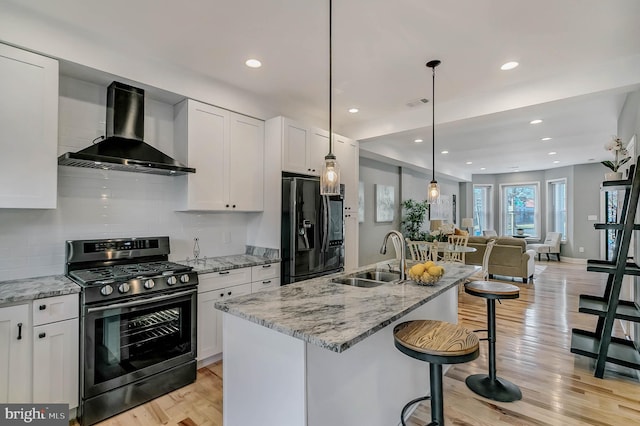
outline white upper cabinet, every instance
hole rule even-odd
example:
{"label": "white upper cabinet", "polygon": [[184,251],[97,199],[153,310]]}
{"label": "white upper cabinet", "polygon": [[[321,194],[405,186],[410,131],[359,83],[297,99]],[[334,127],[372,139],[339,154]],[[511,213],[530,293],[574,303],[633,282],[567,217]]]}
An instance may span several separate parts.
{"label": "white upper cabinet", "polygon": [[57,190],[58,92],[58,61],[2,44],[0,44],[0,133],[0,144],[3,154],[0,158],[0,208],[56,208]]}
{"label": "white upper cabinet", "polygon": [[232,205],[232,209],[246,211],[263,211],[264,202],[264,122],[259,120],[231,112],[230,123],[230,141],[229,146],[230,158],[229,163],[230,167],[229,174],[229,201]]}
{"label": "white upper cabinet", "polygon": [[191,167],[196,168],[196,173],[178,178],[186,181],[187,188],[180,209],[187,210],[220,211],[259,211],[263,210],[264,140],[264,122],[192,100],[186,100],[175,106],[175,139],[183,149],[182,158]]}
{"label": "white upper cabinet", "polygon": [[328,142],[328,132],[320,129],[308,127],[287,118],[281,118],[282,122],[282,171],[319,176],[322,170],[323,161],[325,156],[328,152],[329,147]]}
{"label": "white upper cabinet", "polygon": [[283,118],[282,123],[282,170],[291,172],[308,174],[312,171],[308,165],[308,146],[310,138],[310,129],[289,119]]}

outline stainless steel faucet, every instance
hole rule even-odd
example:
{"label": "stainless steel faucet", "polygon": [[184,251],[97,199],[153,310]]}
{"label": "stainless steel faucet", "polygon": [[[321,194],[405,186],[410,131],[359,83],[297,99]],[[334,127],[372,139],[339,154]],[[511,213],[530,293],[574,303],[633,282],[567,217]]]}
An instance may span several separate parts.
{"label": "stainless steel faucet", "polygon": [[389,238],[392,234],[398,237],[400,241],[400,280],[406,280],[406,254],[404,238],[401,232],[395,230],[391,230],[385,235],[382,246],[380,250],[380,254],[386,254],[388,237]]}

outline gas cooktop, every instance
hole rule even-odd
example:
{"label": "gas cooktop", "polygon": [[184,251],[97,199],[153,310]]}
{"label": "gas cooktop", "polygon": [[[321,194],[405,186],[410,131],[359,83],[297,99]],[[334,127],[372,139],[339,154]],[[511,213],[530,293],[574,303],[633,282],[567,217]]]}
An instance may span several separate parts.
{"label": "gas cooktop", "polygon": [[70,271],[69,276],[75,279],[75,281],[83,285],[93,285],[116,281],[125,281],[130,279],[165,275],[163,276],[172,275],[192,270],[192,267],[179,264],[167,261],[158,261],[153,262],[126,264]]}

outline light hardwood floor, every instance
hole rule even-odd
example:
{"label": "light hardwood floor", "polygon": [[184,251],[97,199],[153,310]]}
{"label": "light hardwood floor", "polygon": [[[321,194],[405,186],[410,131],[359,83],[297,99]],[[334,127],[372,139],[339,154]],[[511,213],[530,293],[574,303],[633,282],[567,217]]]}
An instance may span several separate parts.
{"label": "light hardwood floor", "polygon": [[[498,426],[503,425],[602,425],[623,426],[640,425],[640,382],[635,378],[608,371],[604,379],[593,378],[592,361],[569,352],[571,328],[594,329],[596,318],[577,312],[578,295],[583,293],[601,295],[606,278],[605,274],[587,273],[584,265],[542,261],[537,266],[533,284],[512,283],[520,287],[520,298],[497,304],[497,374],[521,387],[523,400],[510,403],[495,402],[476,395],[467,388],[464,382],[467,375],[486,372],[487,366],[486,342],[481,342],[481,356],[472,363],[451,366],[444,379],[445,416],[448,425]],[[198,370],[197,382],[103,422],[101,426],[148,425],[222,426],[222,367],[220,362]],[[462,293],[459,304],[459,323],[472,329],[485,328],[486,318],[485,300]],[[408,425],[414,426],[427,424],[430,420],[428,400],[416,410]],[[621,337],[621,330],[619,326],[615,333]],[[627,371],[633,377],[636,371]],[[254,426],[250,425],[226,425],[231,426]]]}

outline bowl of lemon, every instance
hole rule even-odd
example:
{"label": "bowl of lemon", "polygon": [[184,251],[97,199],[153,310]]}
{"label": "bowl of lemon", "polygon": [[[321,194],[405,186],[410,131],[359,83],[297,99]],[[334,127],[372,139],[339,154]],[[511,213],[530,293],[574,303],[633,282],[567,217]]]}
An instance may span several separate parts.
{"label": "bowl of lemon", "polygon": [[441,279],[445,272],[444,268],[432,261],[428,261],[423,263],[414,263],[408,265],[408,274],[409,278],[422,285],[429,285],[435,283]]}

